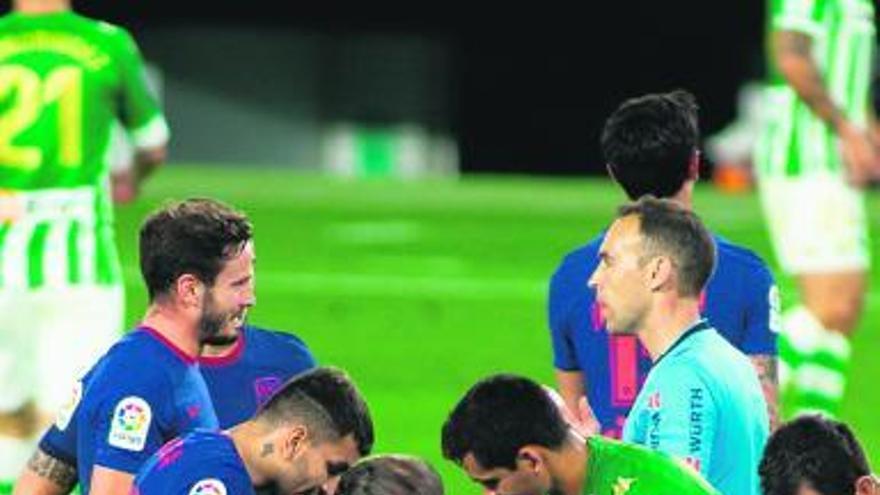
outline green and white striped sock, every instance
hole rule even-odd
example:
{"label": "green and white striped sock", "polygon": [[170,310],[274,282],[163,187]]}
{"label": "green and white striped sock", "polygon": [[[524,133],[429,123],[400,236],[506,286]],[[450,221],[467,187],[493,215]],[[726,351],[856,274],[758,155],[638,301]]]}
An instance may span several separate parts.
{"label": "green and white striped sock", "polygon": [[842,334],[824,329],[818,319],[802,305],[786,312],[783,331],[779,339],[780,367],[780,385],[785,416],[792,417],[807,413],[821,413],[833,418],[838,414],[845,390],[851,352],[850,344],[847,338]]}

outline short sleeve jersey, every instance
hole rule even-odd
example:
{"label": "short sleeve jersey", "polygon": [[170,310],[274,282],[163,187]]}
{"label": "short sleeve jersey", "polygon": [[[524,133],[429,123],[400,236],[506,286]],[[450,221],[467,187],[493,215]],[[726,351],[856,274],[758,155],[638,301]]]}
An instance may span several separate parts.
{"label": "short sleeve jersey", "polygon": [[582,491],[583,495],[720,495],[696,471],[670,456],[634,445],[596,436],[588,440],[589,457],[585,483]]}
{"label": "short sleeve jersey", "polygon": [[131,495],[219,495],[223,494],[248,495],[255,493],[251,481],[244,464],[231,438],[226,432],[198,430],[168,443],[147,460],[135,478]]}
{"label": "short sleeve jersey", "polygon": [[209,390],[221,428],[229,428],[252,417],[260,406],[288,379],[299,373],[315,366],[315,359],[304,342],[292,334],[261,329],[253,326],[244,326],[239,339],[230,353],[223,357],[200,357],[201,370]]}
{"label": "short sleeve jersey", "polygon": [[768,435],[769,422],[766,403],[754,369],[748,359],[731,345],[703,320],[689,329],[655,363],[626,421],[622,439],[674,456],[686,462],[701,472],[710,483],[725,495],[760,495],[758,467]]}
{"label": "short sleeve jersey", "polygon": [[142,327],[125,336],[107,352],[74,388],[71,399],[60,411],[55,423],[40,441],[40,448],[51,455],[76,465],[83,494],[88,494],[94,465],[134,474],[146,460],[166,442],[178,436],[198,428],[217,429],[218,423],[206,386],[194,357],[188,356],[151,328]]}

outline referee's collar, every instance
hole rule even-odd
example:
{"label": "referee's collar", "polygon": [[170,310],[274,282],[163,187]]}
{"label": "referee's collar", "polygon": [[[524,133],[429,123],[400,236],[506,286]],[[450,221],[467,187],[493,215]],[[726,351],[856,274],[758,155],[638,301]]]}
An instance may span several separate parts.
{"label": "referee's collar", "polygon": [[664,358],[685,341],[685,340],[698,333],[705,330],[711,329],[711,327],[705,318],[700,318],[677,339],[653,364],[655,367]]}

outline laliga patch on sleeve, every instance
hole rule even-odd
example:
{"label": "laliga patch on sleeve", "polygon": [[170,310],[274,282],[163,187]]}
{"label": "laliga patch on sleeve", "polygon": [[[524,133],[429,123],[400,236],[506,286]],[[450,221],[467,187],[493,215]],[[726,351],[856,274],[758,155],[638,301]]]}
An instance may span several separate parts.
{"label": "laliga patch on sleeve", "polygon": [[131,451],[140,451],[144,449],[152,418],[152,412],[148,403],[142,398],[135,396],[129,396],[119,401],[114,410],[108,437],[108,445]]}
{"label": "laliga patch on sleeve", "polygon": [[59,430],[63,431],[67,428],[82,397],[82,381],[76,381],[72,387],[71,393],[68,399],[60,408],[56,416],[55,425]]}
{"label": "laliga patch on sleeve", "polygon": [[781,300],[779,289],[776,285],[772,285],[769,290],[768,296],[769,308],[769,319],[768,326],[770,330],[775,333],[779,333],[782,329]]}
{"label": "laliga patch on sleeve", "polygon": [[189,491],[187,495],[226,495],[227,491],[225,485],[220,480],[211,478],[198,481]]}

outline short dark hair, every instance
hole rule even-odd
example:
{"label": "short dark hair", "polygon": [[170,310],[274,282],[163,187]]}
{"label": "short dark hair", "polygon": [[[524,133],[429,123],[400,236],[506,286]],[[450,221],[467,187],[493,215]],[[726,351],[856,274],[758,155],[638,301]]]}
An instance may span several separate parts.
{"label": "short dark hair", "polygon": [[620,206],[618,213],[619,218],[634,215],[638,216],[640,221],[640,232],[644,240],[645,255],[649,256],[661,253],[673,258],[678,278],[678,294],[685,297],[695,297],[700,294],[714,271],[716,256],[716,247],[711,235],[697,215],[674,201],[666,199],[658,199],[652,196],[645,196],[636,201]]}
{"label": "short dark hair", "polygon": [[698,108],[694,95],[682,90],[677,90],[667,93],[651,94],[627,100],[607,119],[601,135],[601,149],[609,171],[632,200],[648,194],[660,197],[670,197],[676,194],[688,178],[691,161],[698,147],[699,135],[697,112]]}
{"label": "short dark hair", "polygon": [[218,201],[204,198],[193,198],[169,204],[150,215],[141,226],[139,237],[140,265],[150,301],[169,290],[180,276],[188,273],[194,275],[202,282],[211,287],[225,262],[238,254],[252,237],[252,226],[245,215]]}
{"label": "short dark hair", "polygon": [[361,461],[342,475],[336,491],[336,495],[443,495],[443,485],[441,479],[435,470],[426,462],[418,458],[404,455],[389,454],[376,456]]}
{"label": "short dark hair", "polygon": [[344,371],[330,367],[318,367],[296,375],[279,388],[257,412],[254,419],[272,425],[279,425],[296,420],[305,422],[315,436],[317,441],[333,440],[353,435],[361,455],[370,454],[374,441],[373,425],[367,404],[354,383]]}
{"label": "short dark hair", "polygon": [[851,495],[855,493],[856,481],[861,477],[870,474],[870,469],[864,452],[850,429],[844,423],[815,415],[802,416],[783,425],[770,436],[759,466],[759,473],[763,495],[795,495],[803,484],[807,484],[822,495]]}
{"label": "short dark hair", "polygon": [[564,443],[569,429],[552,400],[540,385],[526,378],[508,374],[499,374],[485,378],[471,388],[451,412],[442,429],[442,448],[444,457],[460,463],[469,451],[485,469],[500,467],[515,469],[515,460],[520,448],[532,444],[555,450]]}

